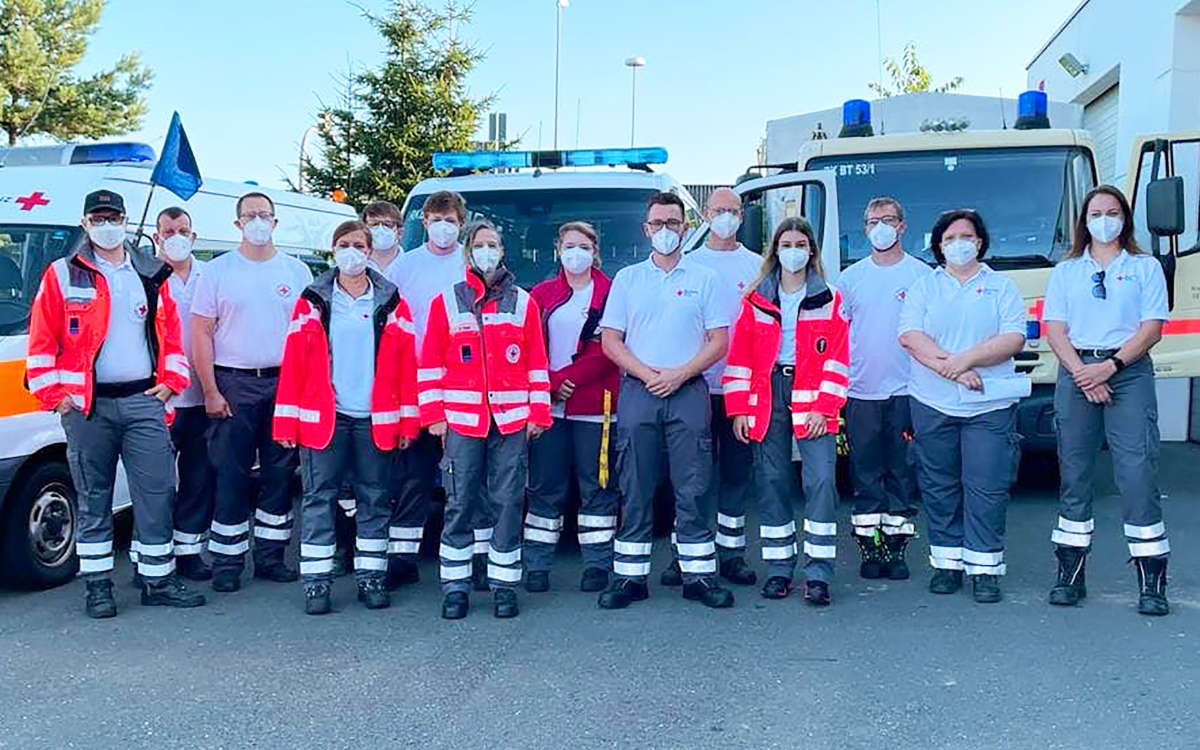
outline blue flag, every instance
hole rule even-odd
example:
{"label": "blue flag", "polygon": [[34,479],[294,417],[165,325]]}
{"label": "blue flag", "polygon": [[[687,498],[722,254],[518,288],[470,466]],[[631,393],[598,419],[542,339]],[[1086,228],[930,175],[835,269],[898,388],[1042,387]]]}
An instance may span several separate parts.
{"label": "blue flag", "polygon": [[185,201],[191,198],[199,189],[202,180],[196,160],[178,114],[174,112],[166,138],[158,161],[151,177],[151,183],[163,186]]}

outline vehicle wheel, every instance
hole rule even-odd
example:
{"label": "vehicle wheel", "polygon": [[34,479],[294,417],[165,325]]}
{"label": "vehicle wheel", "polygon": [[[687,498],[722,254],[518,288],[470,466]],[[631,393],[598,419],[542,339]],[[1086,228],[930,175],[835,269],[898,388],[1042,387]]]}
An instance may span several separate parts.
{"label": "vehicle wheel", "polygon": [[66,462],[51,462],[40,465],[13,487],[0,525],[0,575],[10,584],[34,588],[43,588],[61,585],[74,577],[78,570],[78,559],[75,553],[76,495]]}

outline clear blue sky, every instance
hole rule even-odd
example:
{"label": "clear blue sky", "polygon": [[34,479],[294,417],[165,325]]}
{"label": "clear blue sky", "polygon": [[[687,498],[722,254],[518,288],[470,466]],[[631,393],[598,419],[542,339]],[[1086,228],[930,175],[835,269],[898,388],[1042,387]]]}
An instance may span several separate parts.
{"label": "clear blue sky", "polygon": [[[638,54],[648,61],[638,75],[637,140],[641,145],[665,145],[672,156],[667,170],[685,182],[727,182],[752,162],[767,119],[837,106],[847,98],[868,97],[867,83],[878,79],[875,0],[669,0],[572,0],[562,14],[559,145],[588,147],[627,145],[629,136],[630,76],[623,59]],[[333,74],[379,61],[383,43],[355,6],[340,0],[110,0],[80,71],[86,72],[111,64],[121,53],[136,49],[156,74],[143,130],[131,136],[160,147],[172,110],[179,110],[203,171],[208,176],[282,186],[282,172],[295,176],[299,140],[322,100],[332,101],[336,90]],[[965,77],[964,93],[1014,96],[1026,87],[1025,65],[1076,5],[1078,0],[1008,0],[1003,3],[978,3],[959,0],[881,0],[883,56],[897,56],[910,39],[938,83],[958,74]],[[509,137],[524,133],[523,147],[547,147],[552,140],[555,0],[478,0],[473,21],[458,33],[487,49],[488,57],[468,80],[473,95],[498,91],[497,109],[508,113]],[[362,0],[366,8],[384,11],[386,0]]]}

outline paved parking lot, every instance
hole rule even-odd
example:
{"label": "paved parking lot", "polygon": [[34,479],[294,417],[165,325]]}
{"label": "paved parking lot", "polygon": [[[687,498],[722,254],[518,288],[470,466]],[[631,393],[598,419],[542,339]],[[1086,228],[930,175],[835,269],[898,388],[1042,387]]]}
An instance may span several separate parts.
{"label": "paved parking lot", "polygon": [[[453,624],[440,620],[435,564],[426,560],[422,583],[395,595],[393,609],[369,613],[354,601],[352,579],[338,579],[333,616],[305,617],[300,586],[251,582],[235,595],[210,595],[210,606],[188,612],[139,607],[127,567],[118,566],[120,617],[94,622],[83,617],[81,583],[46,592],[0,592],[0,748],[176,748],[417,747],[886,748],[1195,748],[1198,743],[1200,584],[1196,539],[1200,534],[1200,446],[1166,445],[1163,454],[1163,485],[1174,552],[1169,591],[1174,614],[1155,620],[1134,613],[1134,571],[1127,563],[1115,497],[1098,502],[1096,546],[1086,605],[1069,611],[1044,604],[1054,571],[1048,534],[1055,514],[1054,490],[1044,482],[1023,484],[1010,508],[1008,574],[1000,605],[975,605],[967,594],[942,598],[928,594],[923,540],[910,555],[915,579],[902,583],[858,581],[851,542],[842,534],[834,607],[817,612],[795,597],[779,602],[761,600],[755,588],[738,588],[735,609],[711,612],[655,585],[650,600],[622,612],[600,612],[592,595],[574,591],[580,570],[577,552],[564,553],[549,595],[522,594],[522,615],[508,622],[492,619],[486,595],[475,595],[471,617]],[[655,581],[668,552],[662,539],[657,545]]]}

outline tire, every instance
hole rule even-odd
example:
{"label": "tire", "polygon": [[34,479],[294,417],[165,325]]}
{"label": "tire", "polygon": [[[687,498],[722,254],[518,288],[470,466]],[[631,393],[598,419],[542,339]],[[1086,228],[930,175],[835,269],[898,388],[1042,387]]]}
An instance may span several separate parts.
{"label": "tire", "polygon": [[47,588],[60,585],[72,579],[78,571],[79,563],[75,551],[75,536],[77,499],[67,464],[62,461],[51,461],[37,466],[12,487],[0,524],[0,574],[8,584],[31,588]]}

